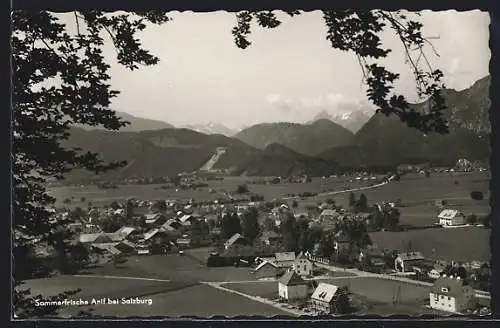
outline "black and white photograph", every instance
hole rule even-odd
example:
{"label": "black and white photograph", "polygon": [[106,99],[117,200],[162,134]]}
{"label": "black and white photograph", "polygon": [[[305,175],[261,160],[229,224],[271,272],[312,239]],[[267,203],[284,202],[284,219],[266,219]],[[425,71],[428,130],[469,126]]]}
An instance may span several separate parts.
{"label": "black and white photograph", "polygon": [[11,15],[12,133],[12,320],[142,318],[285,317],[290,319],[374,315],[491,316],[490,185],[490,15],[487,11],[327,10],[278,10],[267,11],[81,11],[63,12],[14,10]]}

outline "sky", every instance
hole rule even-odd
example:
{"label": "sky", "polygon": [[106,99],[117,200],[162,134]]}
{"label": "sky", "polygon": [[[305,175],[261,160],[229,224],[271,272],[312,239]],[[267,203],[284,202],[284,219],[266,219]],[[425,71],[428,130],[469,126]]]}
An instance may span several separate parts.
{"label": "sky", "polygon": [[[307,12],[293,18],[279,14],[283,24],[274,29],[265,29],[254,25],[249,39],[253,44],[245,50],[236,47],[231,31],[236,22],[235,14],[219,11],[209,13],[173,12],[168,15],[174,20],[161,26],[152,25],[138,35],[144,47],[160,58],[160,63],[152,67],[143,67],[139,70],[130,71],[116,63],[116,53],[109,41],[105,46],[104,53],[109,60],[112,87],[122,92],[113,102],[111,108],[137,116],[165,121],[177,126],[216,122],[235,129],[263,122],[306,122],[323,110],[333,114],[354,110],[368,110],[372,108],[367,100],[362,82],[362,71],[354,54],[333,49],[326,39],[326,28],[320,11]],[[458,12],[453,10],[440,12],[423,11],[419,19],[423,24],[423,35],[430,38],[440,57],[436,57],[429,47],[427,53],[434,68],[444,71],[446,87],[459,90],[466,88],[489,73],[489,15],[480,11]],[[389,68],[401,74],[396,90],[415,100],[415,83],[405,59],[401,43],[390,33],[383,33],[384,46],[394,50],[385,61]]]}

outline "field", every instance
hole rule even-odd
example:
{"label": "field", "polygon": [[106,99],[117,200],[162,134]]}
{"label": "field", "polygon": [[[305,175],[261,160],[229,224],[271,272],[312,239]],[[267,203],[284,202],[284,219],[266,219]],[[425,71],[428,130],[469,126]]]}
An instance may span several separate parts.
{"label": "field", "polygon": [[45,297],[68,289],[84,288],[86,291],[70,298],[75,300],[82,299],[90,302],[92,298],[105,297],[113,298],[134,297],[152,299],[152,305],[143,304],[129,305],[95,305],[90,307],[82,306],[70,306],[62,308],[61,315],[69,315],[78,313],[78,311],[91,308],[95,314],[100,315],[118,317],[125,317],[138,316],[142,317],[161,316],[177,317],[184,316],[194,316],[203,317],[220,316],[259,315],[263,316],[288,315],[287,313],[268,305],[253,301],[241,296],[221,291],[206,285],[183,285],[177,282],[147,282],[134,280],[97,278],[63,277],[45,279],[31,280],[22,288],[31,287],[34,292],[42,293]]}
{"label": "field", "polygon": [[[190,190],[160,189],[161,184],[141,185],[122,185],[117,189],[100,189],[95,186],[73,187],[60,187],[50,188],[49,191],[57,200],[57,206],[69,206],[61,203],[67,198],[73,198],[72,205],[81,207],[86,206],[89,201],[96,205],[110,204],[113,201],[123,200],[129,197],[146,200],[168,199],[173,200],[187,200],[192,198],[198,200],[215,200],[221,195],[217,193],[209,193],[208,189],[212,188],[220,192],[234,192],[238,185],[244,184],[250,180],[256,180],[256,178],[248,177],[228,177],[221,181],[208,181],[208,187],[197,190]],[[288,194],[294,194],[306,192],[319,192],[335,190],[343,190],[348,186],[352,187],[363,186],[373,183],[372,181],[350,182],[348,178],[340,177],[324,179],[316,178],[310,183],[300,184],[289,183],[260,185],[262,184],[253,184],[247,185],[251,193],[263,195],[266,200],[272,200],[273,198],[284,197]],[[83,197],[85,198],[84,202],[79,201]]]}
{"label": "field", "polygon": [[410,240],[413,250],[422,252],[426,257],[443,260],[466,261],[478,260],[481,261],[489,261],[491,254],[489,244],[491,230],[482,228],[470,227],[463,228],[429,229],[400,232],[377,232],[369,234],[373,243],[377,245],[380,249],[394,249],[405,250]]}

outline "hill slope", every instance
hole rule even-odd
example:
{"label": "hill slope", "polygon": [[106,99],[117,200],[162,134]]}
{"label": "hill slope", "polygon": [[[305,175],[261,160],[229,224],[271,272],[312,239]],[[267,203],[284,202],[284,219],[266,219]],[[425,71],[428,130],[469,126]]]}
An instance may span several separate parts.
{"label": "hill slope", "polygon": [[260,124],[244,129],[235,135],[236,138],[256,148],[263,149],[271,144],[280,144],[290,149],[307,156],[315,156],[332,147],[348,145],[353,143],[354,139],[354,134],[341,126],[327,119],[321,119],[309,124],[285,123]]}
{"label": "hill slope", "polygon": [[[130,124],[120,129],[120,132],[135,132],[151,130],[159,130],[169,128],[174,128],[174,126],[168,123],[161,121],[143,118],[134,116],[130,114],[123,112],[116,112],[118,117],[119,117],[124,121],[130,122]],[[99,127],[93,127],[80,125],[79,127],[88,130],[106,130]]]}
{"label": "hill slope", "polygon": [[[183,172],[193,172],[201,168],[215,152],[218,147],[225,147],[226,151],[214,165],[213,169],[227,169],[239,174],[245,172],[249,175],[257,176],[299,174],[323,175],[335,168],[335,164],[321,159],[309,158],[282,147],[279,151],[273,147],[263,150],[255,149],[239,140],[219,135],[207,135],[186,129],[167,129],[152,131],[133,132],[89,131],[75,127],[71,132],[71,136],[64,146],[69,147],[77,147],[100,154],[101,158],[108,161],[127,160],[127,166],[102,175],[98,178],[109,179],[143,176],[153,177],[168,176]],[[70,174],[67,179],[71,181],[88,179],[96,176],[89,172],[79,171]]]}

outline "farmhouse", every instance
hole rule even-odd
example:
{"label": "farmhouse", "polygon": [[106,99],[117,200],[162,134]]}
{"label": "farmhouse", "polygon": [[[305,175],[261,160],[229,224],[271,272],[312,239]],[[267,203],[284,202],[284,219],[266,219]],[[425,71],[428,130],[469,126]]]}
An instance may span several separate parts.
{"label": "farmhouse", "polygon": [[337,286],[325,283],[320,283],[316,288],[313,293],[311,297],[311,301],[313,309],[318,312],[323,313],[333,313],[335,308],[336,296],[338,295],[339,289]]}
{"label": "farmhouse", "polygon": [[286,267],[290,268],[293,267],[295,260],[295,253],[293,252],[281,252],[279,253],[275,253],[275,262],[277,266],[281,268]]}
{"label": "farmhouse", "polygon": [[292,300],[301,300],[307,298],[308,290],[308,283],[293,271],[288,271],[281,277],[278,283],[278,294],[281,299]]}
{"label": "farmhouse", "polygon": [[474,299],[474,290],[469,286],[464,284],[463,280],[458,277],[457,278],[443,276],[436,280],[430,292],[430,307],[438,310],[450,312],[461,312],[467,309],[471,304]]}
{"label": "farmhouse", "polygon": [[457,210],[451,209],[445,209],[438,215],[439,223],[440,225],[445,226],[454,226],[461,225],[465,224],[465,215]]}
{"label": "farmhouse", "polygon": [[407,253],[402,253],[397,256],[395,260],[395,270],[402,273],[407,272],[412,272],[412,270],[413,266],[417,266],[423,262],[425,261],[425,259],[423,255],[419,252],[405,252]]}
{"label": "farmhouse", "polygon": [[158,213],[154,213],[150,214],[146,214],[145,217],[145,221],[146,225],[150,226],[163,225],[161,224],[165,223],[166,219],[162,214]]}
{"label": "farmhouse", "polygon": [[245,244],[245,239],[241,234],[237,233],[236,233],[224,243],[224,248],[227,250],[236,246],[239,245]]}
{"label": "farmhouse", "polygon": [[301,252],[295,259],[295,261],[293,265],[293,269],[298,275],[303,276],[312,276],[313,274],[313,263]]}
{"label": "farmhouse", "polygon": [[113,233],[119,235],[124,239],[129,239],[129,240],[136,236],[139,232],[133,227],[129,227],[125,226]]}
{"label": "farmhouse", "polygon": [[253,272],[258,279],[265,278],[273,278],[277,276],[279,272],[279,267],[278,269],[277,265],[272,262],[264,260],[257,266]]}

